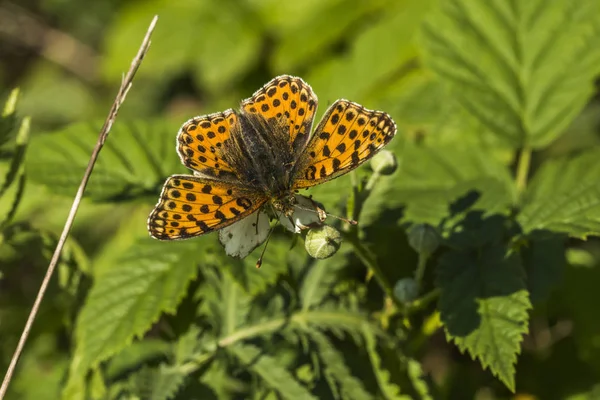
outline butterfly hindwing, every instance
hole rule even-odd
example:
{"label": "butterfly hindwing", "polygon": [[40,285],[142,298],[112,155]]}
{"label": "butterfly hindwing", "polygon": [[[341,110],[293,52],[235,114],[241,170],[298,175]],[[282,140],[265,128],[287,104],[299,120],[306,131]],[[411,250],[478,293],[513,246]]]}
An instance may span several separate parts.
{"label": "butterfly hindwing", "polygon": [[256,211],[266,202],[267,198],[243,186],[228,181],[185,175],[174,175],[167,179],[158,203],[148,219],[148,227],[150,234],[155,238],[163,240],[183,239],[208,233],[230,225],[246,217]]}
{"label": "butterfly hindwing", "polygon": [[326,112],[316,129],[308,145],[304,150],[296,165],[292,187],[298,189],[313,186],[344,174],[357,167],[370,158],[393,138],[396,132],[396,125],[389,115],[380,111],[369,110],[358,104],[345,100],[337,100]]}
{"label": "butterfly hindwing", "polygon": [[221,152],[230,139],[231,134],[233,129],[239,129],[239,124],[238,117],[231,108],[225,111],[193,118],[183,124],[177,137],[177,151],[184,165],[193,170],[199,172],[204,176],[217,177],[235,177],[235,172],[233,168],[224,161]]}
{"label": "butterfly hindwing", "polygon": [[294,151],[300,151],[308,141],[317,107],[318,100],[311,87],[300,78],[286,75],[282,75],[273,79],[253,94],[251,98],[244,100],[241,105],[243,112],[262,116],[267,122],[275,121],[278,126],[282,126],[285,130],[284,134],[289,132],[289,142]]}

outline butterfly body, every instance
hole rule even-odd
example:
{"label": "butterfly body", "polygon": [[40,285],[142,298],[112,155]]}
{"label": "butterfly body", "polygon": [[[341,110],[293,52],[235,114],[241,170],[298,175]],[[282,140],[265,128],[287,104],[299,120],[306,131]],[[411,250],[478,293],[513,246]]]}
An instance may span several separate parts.
{"label": "butterfly body", "polygon": [[290,220],[297,208],[296,191],[333,179],[361,165],[392,139],[396,131],[395,123],[386,113],[367,109],[358,104],[345,100],[337,100],[328,109],[312,135],[311,131],[317,107],[317,98],[309,85],[300,78],[284,75],[275,78],[241,103],[240,110],[229,109],[223,112],[193,118],[183,124],[177,137],[177,150],[184,165],[194,171],[194,176],[178,175],[170,177],[165,184],[159,201],[149,218],[148,225],[151,236],[161,240],[183,239],[222,229],[253,214],[257,215],[254,226],[262,225],[258,217],[264,208]]}

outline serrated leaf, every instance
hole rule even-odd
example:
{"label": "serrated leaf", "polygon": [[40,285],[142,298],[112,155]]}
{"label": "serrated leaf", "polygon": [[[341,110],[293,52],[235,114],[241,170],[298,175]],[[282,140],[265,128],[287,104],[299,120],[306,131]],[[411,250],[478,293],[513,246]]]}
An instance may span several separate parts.
{"label": "serrated leaf", "polygon": [[424,375],[425,377],[421,363],[413,359],[407,359],[408,367],[408,374],[415,391],[419,394],[420,398],[424,400],[434,400],[430,393],[428,384],[425,380]]}
{"label": "serrated leaf", "polygon": [[537,148],[545,146],[557,137],[581,110],[593,92],[593,80],[600,72],[600,23],[598,2],[594,0],[575,2],[568,0],[538,0],[509,2],[502,0],[444,0],[439,10],[423,26],[423,41],[426,51],[426,62],[449,85],[460,104],[501,138],[514,147],[530,146]]}
{"label": "serrated leaf", "polygon": [[476,252],[465,252],[451,251],[441,256],[436,269],[436,283],[443,290],[438,303],[447,338],[455,343],[462,352],[468,351],[471,357],[478,359],[484,368],[489,368],[513,393],[515,388],[514,379],[515,370],[514,365],[520,352],[520,344],[524,335],[528,330],[528,311],[531,305],[523,277],[523,272],[519,256],[514,253],[508,255],[502,245],[485,245]]}
{"label": "serrated leaf", "polygon": [[374,398],[364,387],[361,381],[357,377],[353,376],[352,371],[346,366],[346,362],[344,358],[333,345],[325,335],[318,331],[310,330],[308,332],[311,338],[316,344],[319,351],[318,355],[324,365],[325,374],[330,375],[337,385],[341,394],[343,399],[354,399],[358,400],[365,399],[372,399]]}
{"label": "serrated leaf", "polygon": [[145,339],[145,340],[133,343],[123,349],[110,359],[106,367],[105,373],[107,380],[115,380],[120,375],[137,368],[147,362],[158,359],[167,357],[171,351],[171,347],[168,342],[156,339]]}
{"label": "serrated leaf", "polygon": [[376,338],[371,331],[365,330],[363,333],[365,339],[366,349],[370,359],[372,369],[377,381],[381,393],[386,400],[409,400],[411,396],[401,395],[401,388],[396,384],[390,381],[391,377],[390,371],[383,369],[380,355],[378,354]]}
{"label": "serrated leaf", "polygon": [[308,269],[308,271],[303,278],[299,293],[302,312],[320,305],[332,291],[335,284],[338,283],[339,273],[347,264],[347,255],[350,250],[350,246],[344,246],[332,257],[326,260],[315,260]]}
{"label": "serrated leaf", "polygon": [[231,375],[228,369],[228,363],[232,360],[224,358],[215,358],[210,364],[208,368],[198,380],[213,392],[213,398],[218,399],[232,400],[235,398],[234,393],[239,392],[245,387],[245,382],[238,378]]}
{"label": "serrated leaf", "polygon": [[600,165],[598,161],[600,155],[600,150],[596,149],[573,156],[562,157],[557,159],[548,161],[538,170],[524,196],[521,211],[517,218],[524,232],[528,233],[537,230],[544,230],[561,233],[565,233],[571,236],[584,239],[589,235],[600,235],[600,229]]}
{"label": "serrated leaf", "polygon": [[[107,200],[117,198],[133,197],[158,192],[165,178],[175,173],[185,171],[175,150],[175,139],[177,127],[161,121],[149,122],[116,122],[99,157],[85,194],[96,200]],[[26,161],[27,170],[35,172],[30,177],[35,181],[48,186],[56,193],[72,196],[77,190],[97,140],[101,123],[77,123],[57,132],[32,138]]]}
{"label": "serrated leaf", "polygon": [[2,113],[0,116],[0,146],[4,145],[7,142],[12,138],[15,133],[15,128],[19,125],[19,121],[16,115],[16,106],[19,96],[19,89],[13,89],[9,95],[3,107]]}
{"label": "serrated leaf", "polygon": [[250,296],[254,296],[263,292],[277,281],[279,277],[288,271],[288,260],[289,248],[292,241],[292,235],[287,233],[279,237],[272,237],[264,256],[261,268],[257,270],[256,263],[263,249],[264,244],[255,250],[241,261],[228,257],[222,266],[231,276]]}
{"label": "serrated leaf", "polygon": [[221,326],[220,335],[228,335],[234,332],[237,328],[245,323],[252,303],[252,298],[240,288],[231,277],[224,275],[220,289],[221,294],[219,303],[220,303]]}
{"label": "serrated leaf", "polygon": [[159,317],[162,312],[173,313],[185,292],[190,281],[196,274],[197,263],[202,255],[197,243],[185,242],[161,243],[148,239],[138,243],[122,256],[114,268],[98,275],[78,318],[75,335],[77,343],[76,354],[77,363],[73,365],[79,373],[84,373],[88,368],[109,357],[129,344],[134,337],[138,337],[148,330]]}
{"label": "serrated leaf", "polygon": [[385,336],[384,332],[370,321],[367,315],[358,311],[354,311],[339,305],[330,303],[326,303],[317,309],[297,313],[291,320],[301,329],[308,327],[325,331],[332,333],[339,338],[344,337],[348,333],[357,344],[362,344],[362,335],[364,330],[369,330],[373,335],[380,336]]}
{"label": "serrated leaf", "polygon": [[454,143],[418,145],[407,143],[403,151],[398,154],[399,169],[392,175],[380,178],[365,204],[360,217],[361,224],[368,225],[377,219],[382,213],[388,210],[405,206],[405,219],[412,222],[420,222],[436,225],[451,212],[449,207],[452,202],[472,191],[478,192],[478,197],[472,207],[492,213],[502,213],[512,203],[514,196],[514,187],[507,168],[484,148],[473,149],[473,147]]}
{"label": "serrated leaf", "polygon": [[[5,175],[4,180],[0,189],[0,198],[2,198],[2,205],[0,205],[0,209],[4,208],[3,206],[7,200],[5,194],[11,195],[11,203],[5,215],[1,219],[0,226],[5,224],[11,220],[16,211],[21,199],[25,185],[25,169],[23,164],[29,136],[30,120],[27,116],[21,122],[15,141],[15,147],[10,152],[12,156],[8,170]],[[16,181],[16,187],[12,186]]]}
{"label": "serrated leaf", "polygon": [[175,345],[173,350],[174,356],[174,362],[176,365],[180,365],[189,360],[193,357],[198,349],[199,345],[199,337],[202,331],[197,326],[193,325],[185,333],[180,336]]}
{"label": "serrated leaf", "polygon": [[155,400],[166,400],[173,399],[182,386],[186,377],[184,371],[175,366],[162,364],[157,368],[144,368],[130,377],[131,387],[132,394],[138,395],[140,399]]}
{"label": "serrated leaf", "polygon": [[227,350],[238,358],[243,365],[251,371],[259,376],[265,385],[277,391],[283,399],[296,400],[306,399],[311,400],[316,399],[307,388],[302,385],[274,358],[269,355],[265,354],[257,347],[253,345],[248,345],[237,344],[227,347]]}

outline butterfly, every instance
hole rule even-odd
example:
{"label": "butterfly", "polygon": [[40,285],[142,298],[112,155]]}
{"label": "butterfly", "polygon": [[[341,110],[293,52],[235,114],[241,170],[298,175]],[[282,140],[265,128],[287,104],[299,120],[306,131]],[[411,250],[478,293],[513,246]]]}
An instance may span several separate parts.
{"label": "butterfly", "polygon": [[295,232],[313,223],[322,221],[321,208],[311,199],[297,194],[298,190],[321,184],[353,170],[368,160],[389,142],[396,134],[396,125],[387,113],[367,109],[356,103],[342,99],[336,101],[329,107],[311,136],[318,100],[311,87],[299,77],[283,75],[274,78],[242,103],[239,110],[232,109],[193,118],[183,124],[177,136],[176,148],[182,162],[195,175],[173,175],[166,180],[158,202],[148,219],[148,229],[151,236],[161,240],[185,239],[217,231],[227,254],[243,258],[266,239],[270,230],[270,217],[276,216],[284,227]]}

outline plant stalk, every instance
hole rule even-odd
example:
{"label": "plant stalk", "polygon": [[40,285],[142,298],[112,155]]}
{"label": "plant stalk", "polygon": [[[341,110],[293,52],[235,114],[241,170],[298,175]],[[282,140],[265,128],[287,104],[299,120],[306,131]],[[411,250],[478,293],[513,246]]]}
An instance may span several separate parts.
{"label": "plant stalk", "polygon": [[529,173],[532,153],[532,149],[528,146],[526,146],[521,149],[518,162],[516,176],[516,183],[517,193],[520,195],[525,189],[527,185],[527,181]]}
{"label": "plant stalk", "polygon": [[150,45],[150,38],[155,27],[158,16],[155,16],[151,22],[137,54],[133,60],[130,68],[124,78],[114,101],[99,135],[98,140],[90,158],[89,162],[75,197],[70,211],[43,280],[41,284],[36,298],[31,310],[14,353],[11,360],[0,389],[0,400],[4,399],[14,372],[15,368],[23,349],[56,266],[58,262],[63,248],[71,229],[86,187],[100,152],[115,120],[120,107],[125,99],[134,77]]}

